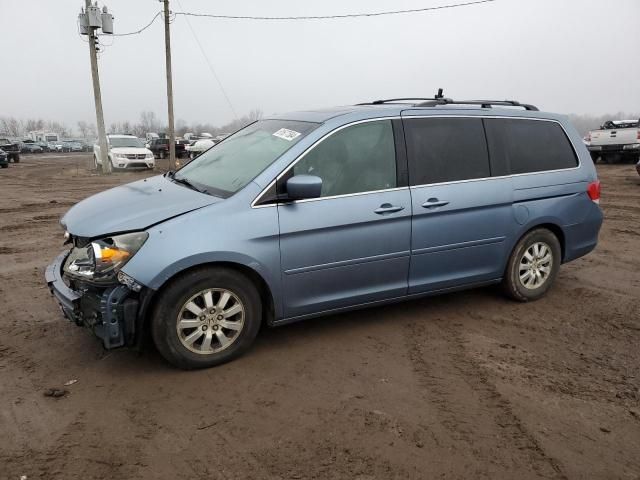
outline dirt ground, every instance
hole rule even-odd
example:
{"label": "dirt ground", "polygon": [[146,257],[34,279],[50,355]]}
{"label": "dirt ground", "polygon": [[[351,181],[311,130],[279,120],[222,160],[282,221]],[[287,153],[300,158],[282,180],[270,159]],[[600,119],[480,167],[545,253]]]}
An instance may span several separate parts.
{"label": "dirt ground", "polygon": [[[262,329],[254,349],[237,361],[206,371],[185,372],[170,368],[153,349],[140,353],[124,350],[106,352],[89,333],[63,319],[44,282],[44,268],[63,248],[59,217],[77,201],[103,189],[149,175],[144,173],[115,174],[105,179],[88,170],[88,155],[26,155],[21,163],[0,171],[0,478],[87,479],[417,479],[640,478],[640,179],[631,165],[599,165],[603,187],[602,206],[606,217],[597,251],[562,268],[557,283],[545,299],[528,305],[508,301],[493,287],[318,319],[275,329]],[[70,390],[64,398],[44,397],[43,392],[52,387]]]}

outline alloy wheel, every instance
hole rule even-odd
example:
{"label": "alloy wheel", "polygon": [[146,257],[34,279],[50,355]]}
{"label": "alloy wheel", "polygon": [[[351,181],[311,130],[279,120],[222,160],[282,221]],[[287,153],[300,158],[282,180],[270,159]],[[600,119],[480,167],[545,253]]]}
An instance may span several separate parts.
{"label": "alloy wheel", "polygon": [[551,273],[553,265],[553,255],[550,247],[545,242],[535,242],[526,249],[520,260],[518,273],[520,282],[525,288],[533,290],[542,286],[547,280]]}
{"label": "alloy wheel", "polygon": [[180,310],[177,319],[176,326],[178,337],[183,346],[192,352],[205,355],[217,353],[227,348],[235,342],[243,329],[245,316],[245,307],[237,295],[230,290],[214,288],[201,291],[186,301]]}

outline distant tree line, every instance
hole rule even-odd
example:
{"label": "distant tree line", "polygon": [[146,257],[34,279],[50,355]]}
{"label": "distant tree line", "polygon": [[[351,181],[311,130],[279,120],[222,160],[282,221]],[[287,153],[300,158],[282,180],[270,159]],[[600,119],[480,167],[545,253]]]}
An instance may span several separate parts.
{"label": "distant tree line", "polygon": [[[32,131],[44,131],[57,133],[64,138],[69,138],[76,132],[84,139],[93,139],[97,137],[97,129],[95,124],[82,120],[77,122],[75,131],[62,122],[52,121],[46,121],[42,119],[18,119],[14,117],[0,117],[0,134],[18,138],[25,137]],[[242,117],[222,126],[215,126],[210,123],[189,123],[182,119],[176,120],[176,136],[182,136],[188,132],[197,134],[206,132],[215,135],[222,133],[231,133],[258,119],[262,118],[263,114],[261,110],[255,109]],[[142,138],[148,133],[167,133],[167,124],[157,119],[155,113],[151,111],[145,111],[140,114],[139,121],[134,123],[129,121],[113,122],[107,127],[107,134],[131,134]]]}
{"label": "distant tree line", "polygon": [[[0,133],[13,137],[26,137],[30,131],[40,131],[57,132],[62,138],[72,136],[75,132],[63,122],[51,121],[46,121],[42,119],[18,119],[14,117],[0,117]],[[231,133],[258,119],[262,118],[263,112],[258,109],[253,109],[247,115],[221,126],[216,126],[210,123],[190,123],[182,119],[176,119],[176,136],[182,136],[188,132],[198,134],[207,132],[215,135],[223,133]],[[167,125],[156,117],[155,113],[151,111],[143,111],[140,115],[138,122],[123,121],[111,123],[107,129],[107,133],[131,134],[143,138],[148,132],[159,133],[167,133]],[[588,131],[598,129],[606,120],[627,119],[640,119],[640,113],[631,114],[622,112],[614,114],[598,115],[584,115],[570,114],[569,118],[580,134],[584,136]],[[95,124],[84,121],[78,121],[76,130],[82,138],[89,139],[97,138],[97,130]]]}
{"label": "distant tree line", "polygon": [[[215,126],[210,123],[189,123],[183,119],[177,119],[175,123],[175,130],[176,136],[183,136],[188,132],[197,134],[204,133],[210,133],[214,136],[223,133],[231,133],[236,131],[250,123],[263,117],[263,112],[258,109],[253,109],[247,115],[221,126]],[[164,134],[168,133],[167,124],[158,120],[154,112],[150,111],[145,111],[140,114],[139,122],[133,123],[128,121],[116,122],[111,123],[107,129],[107,133],[118,134],[131,134],[140,137],[145,137],[146,134],[151,132],[160,134]]]}

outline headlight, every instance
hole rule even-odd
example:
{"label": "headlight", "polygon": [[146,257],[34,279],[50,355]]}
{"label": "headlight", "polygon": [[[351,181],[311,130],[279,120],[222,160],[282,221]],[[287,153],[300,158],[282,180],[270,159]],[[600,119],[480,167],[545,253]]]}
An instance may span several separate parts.
{"label": "headlight", "polygon": [[153,153],[147,153],[146,156],[147,159],[151,159],[155,157],[154,156]]}
{"label": "headlight", "polygon": [[94,241],[82,248],[74,248],[65,263],[64,270],[70,274],[96,281],[114,280],[117,273],[137,252],[148,238],[148,232],[136,232],[109,237]]}
{"label": "headlight", "polygon": [[118,159],[127,159],[127,158],[126,154],[117,154],[114,156]]}

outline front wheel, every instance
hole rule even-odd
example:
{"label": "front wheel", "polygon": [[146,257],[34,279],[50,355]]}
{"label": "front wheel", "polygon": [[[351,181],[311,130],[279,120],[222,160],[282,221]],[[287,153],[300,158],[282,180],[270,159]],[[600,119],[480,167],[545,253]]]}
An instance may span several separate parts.
{"label": "front wheel", "polygon": [[171,283],[161,295],[154,311],[151,328],[153,340],[161,355],[173,365],[185,369],[206,368],[230,361],[244,353],[252,344],[260,327],[262,310],[260,296],[256,288],[248,278],[236,271],[222,268],[201,268],[187,273]]}
{"label": "front wheel", "polygon": [[506,292],[511,298],[523,302],[536,300],[545,295],[553,283],[557,275],[561,261],[561,247],[557,238],[550,230],[540,228],[529,232],[520,240],[514,249],[509,260],[503,281],[503,285]]}

